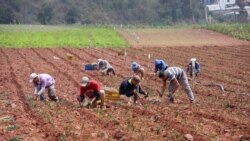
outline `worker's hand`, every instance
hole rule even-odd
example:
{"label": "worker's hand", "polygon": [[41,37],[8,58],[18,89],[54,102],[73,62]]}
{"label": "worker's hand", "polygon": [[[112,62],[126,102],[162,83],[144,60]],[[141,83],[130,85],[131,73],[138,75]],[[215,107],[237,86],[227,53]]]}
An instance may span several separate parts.
{"label": "worker's hand", "polygon": [[149,95],[146,91],[144,98],[148,98],[148,94]]}
{"label": "worker's hand", "polygon": [[130,98],[127,99],[127,104],[130,106],[132,103],[132,99]]}
{"label": "worker's hand", "polygon": [[130,106],[131,104],[131,102],[129,100],[127,104]]}

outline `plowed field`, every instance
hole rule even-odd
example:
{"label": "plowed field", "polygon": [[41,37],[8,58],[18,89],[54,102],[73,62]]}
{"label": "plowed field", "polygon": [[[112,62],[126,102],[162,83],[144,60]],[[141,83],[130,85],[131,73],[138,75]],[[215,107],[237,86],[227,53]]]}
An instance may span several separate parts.
{"label": "plowed field", "polygon": [[120,32],[123,37],[128,40],[131,46],[136,47],[176,47],[183,46],[187,47],[192,46],[198,47],[203,46],[235,46],[246,45],[250,45],[250,43],[246,41],[242,41],[219,33],[208,30],[202,29],[183,29],[179,28],[181,29],[133,29],[121,30]]}
{"label": "plowed field", "polygon": [[[125,62],[124,56],[117,56],[121,49],[80,49],[74,48],[46,49],[6,49],[0,48],[0,102],[0,140],[3,141],[11,139],[21,139],[29,141],[58,140],[127,140],[135,140],[139,141],[146,140],[150,141],[177,140],[184,140],[184,134],[191,134],[196,141],[218,140],[223,141],[250,140],[250,46],[245,46],[225,46],[169,47],[139,48],[130,48],[126,49],[127,55]],[[142,87],[151,93],[148,101],[142,100],[143,105],[130,106],[117,102],[106,101],[112,106],[105,110],[80,108],[75,98],[79,93],[79,83],[82,76],[88,76],[93,79],[100,81],[103,86],[110,86],[118,89],[120,83],[124,77],[131,75],[130,64],[134,60],[138,61],[145,69],[147,73],[145,78],[142,83]],[[167,95],[165,95],[160,103],[152,98],[158,99],[156,92],[162,85],[160,81],[154,76],[150,75],[153,71],[153,59],[160,58],[165,59],[169,66],[178,66],[184,69],[190,58],[197,57],[201,65],[201,76],[194,82],[190,82],[197,102],[193,105],[189,104],[187,97],[183,90],[179,89],[175,95],[177,102],[171,105],[167,100]],[[49,101],[41,102],[32,100],[33,92],[32,84],[29,83],[29,76],[31,72],[44,73],[48,73],[55,77],[56,81],[56,93],[61,98],[61,102],[56,103]],[[108,59],[118,73],[117,77],[108,77],[102,76],[96,72],[87,72],[83,71],[83,63],[89,63],[96,62],[98,58]],[[218,83],[224,86],[226,92],[222,92],[219,87],[209,85]],[[67,53],[74,54],[74,60],[68,60],[67,58]],[[15,128],[11,130],[10,125],[15,125]],[[152,56],[148,60],[148,54]]]}

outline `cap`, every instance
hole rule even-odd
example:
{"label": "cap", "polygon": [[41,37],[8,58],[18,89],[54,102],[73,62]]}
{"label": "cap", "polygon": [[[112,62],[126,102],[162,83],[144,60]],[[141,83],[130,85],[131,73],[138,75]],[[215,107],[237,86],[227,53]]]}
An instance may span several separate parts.
{"label": "cap", "polygon": [[136,69],[139,68],[139,64],[135,62],[131,62],[133,63],[131,65],[132,69]]}
{"label": "cap", "polygon": [[29,82],[32,82],[34,78],[38,77],[39,76],[35,73],[31,73],[30,75],[30,79]]}
{"label": "cap", "polygon": [[89,78],[87,77],[82,77],[81,84],[84,88],[88,83],[89,81]]}
{"label": "cap", "polygon": [[160,60],[156,59],[155,62],[155,66],[160,64],[162,62]]}
{"label": "cap", "polygon": [[191,61],[196,61],[196,58],[191,58],[190,61],[193,62]]}

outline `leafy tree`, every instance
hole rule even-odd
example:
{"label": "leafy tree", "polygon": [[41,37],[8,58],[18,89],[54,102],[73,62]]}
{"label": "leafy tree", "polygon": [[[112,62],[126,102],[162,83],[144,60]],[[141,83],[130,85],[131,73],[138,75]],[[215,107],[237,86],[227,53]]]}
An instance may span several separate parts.
{"label": "leafy tree", "polygon": [[66,15],[65,19],[68,24],[71,24],[76,23],[77,19],[78,16],[77,11],[75,7],[71,7],[68,11]]}
{"label": "leafy tree", "polygon": [[37,16],[38,20],[41,24],[49,24],[53,17],[53,8],[50,4],[46,3],[42,5],[42,7],[39,12]]}
{"label": "leafy tree", "polygon": [[11,9],[11,8],[0,7],[0,23],[3,24],[7,24],[12,23],[14,19],[14,15],[12,10]]}
{"label": "leafy tree", "polygon": [[108,24],[112,23],[113,24],[172,24],[180,22],[196,22],[204,18],[204,9],[201,5],[200,0],[46,0],[42,1],[38,0],[4,0],[6,1],[0,0],[0,22],[4,22],[8,23],[13,21],[18,20],[22,23],[34,23],[38,22],[42,24],[58,24],[66,22],[66,23],[70,24],[78,22],[91,24],[95,23]]}

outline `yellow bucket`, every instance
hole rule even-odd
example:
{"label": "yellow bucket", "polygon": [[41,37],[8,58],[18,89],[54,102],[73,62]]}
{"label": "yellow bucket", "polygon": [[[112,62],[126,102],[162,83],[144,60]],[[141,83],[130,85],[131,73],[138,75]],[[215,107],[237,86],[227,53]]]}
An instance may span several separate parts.
{"label": "yellow bucket", "polygon": [[68,60],[73,60],[74,58],[75,57],[71,54],[67,53],[67,56]]}
{"label": "yellow bucket", "polygon": [[113,101],[119,101],[120,99],[120,97],[118,91],[116,89],[109,87],[104,87],[105,95],[105,99]]}

